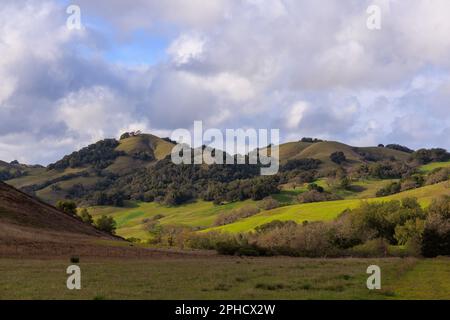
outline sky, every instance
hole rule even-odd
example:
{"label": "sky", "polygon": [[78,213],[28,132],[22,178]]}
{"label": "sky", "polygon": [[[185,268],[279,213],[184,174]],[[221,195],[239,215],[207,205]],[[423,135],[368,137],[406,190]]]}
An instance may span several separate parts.
{"label": "sky", "polygon": [[[60,0],[2,0],[0,7],[0,159],[6,161],[18,160],[30,164],[48,164],[75,150],[104,138],[118,138],[122,132],[139,130],[167,138],[177,128],[191,129],[195,120],[202,120],[205,128],[234,129],[280,129],[281,141],[295,141],[305,137],[314,137],[361,146],[396,143],[412,148],[439,147],[450,149],[450,4],[449,0],[307,0],[137,0],[132,2],[122,0],[72,1]],[[80,7],[81,29],[67,28],[67,7],[72,4]],[[380,10],[380,29],[369,29],[367,8],[375,4]]]}

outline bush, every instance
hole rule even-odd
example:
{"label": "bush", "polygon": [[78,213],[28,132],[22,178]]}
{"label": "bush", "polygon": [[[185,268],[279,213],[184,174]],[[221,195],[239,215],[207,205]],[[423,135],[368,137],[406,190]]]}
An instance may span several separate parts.
{"label": "bush", "polygon": [[381,197],[395,194],[400,192],[401,190],[401,184],[397,182],[393,182],[377,191],[376,195],[377,197]]}
{"label": "bush", "polygon": [[80,213],[79,216],[83,222],[90,224],[94,223],[93,222],[93,219],[86,208],[83,208]]}
{"label": "bush", "polygon": [[309,183],[307,187],[308,191],[316,191],[320,193],[323,193],[324,192],[324,188],[320,186],[315,183]]}
{"label": "bush", "polygon": [[57,202],[56,207],[60,210],[72,216],[77,216],[77,206],[75,202],[73,201],[63,200],[61,200]]}
{"label": "bush", "polygon": [[449,153],[444,149],[439,148],[435,148],[433,149],[422,149],[418,150],[411,155],[411,159],[416,161],[420,164],[426,164],[432,162],[444,162],[450,160],[450,153]]}
{"label": "bush", "polygon": [[450,197],[447,196],[433,201],[428,210],[428,215],[425,224],[425,228],[422,239],[422,254],[426,257],[434,257],[440,255],[450,255]]}
{"label": "bush", "polygon": [[384,257],[388,255],[389,243],[385,239],[379,238],[369,240],[363,244],[354,247],[350,249],[350,253],[359,257]]}
{"label": "bush", "polygon": [[368,170],[364,173],[371,177],[381,179],[400,179],[409,176],[415,172],[415,169],[408,165],[402,162],[388,161],[381,162],[375,163],[368,166],[362,166],[359,170]]}
{"label": "bush", "polygon": [[259,204],[259,208],[263,210],[271,210],[279,207],[280,205],[280,203],[278,201],[271,197],[267,197],[262,200],[263,201]]}
{"label": "bush", "polygon": [[229,212],[226,212],[219,214],[215,221],[214,225],[217,226],[221,226],[233,223],[234,222],[254,215],[260,212],[260,209],[254,206],[249,205],[238,209],[235,209]]}
{"label": "bush", "polygon": [[292,241],[292,245],[295,250],[298,254],[302,256],[313,257],[318,257],[337,256],[339,251],[329,240],[328,235],[330,231],[330,224],[322,222],[312,222],[304,225],[296,229],[295,237]]}
{"label": "bush", "polygon": [[389,144],[384,147],[390,149],[391,149],[408,153],[412,153],[415,151],[411,149],[405,146],[404,146],[397,144]]}
{"label": "bush", "polygon": [[345,162],[347,160],[345,154],[343,152],[339,151],[340,152],[335,152],[330,155],[330,157],[331,161],[337,164],[341,164]]}
{"label": "bush", "polygon": [[427,177],[426,181],[426,185],[430,185],[435,184],[449,180],[450,176],[450,169],[448,168],[436,168],[438,169],[434,169],[432,172],[431,171]]}
{"label": "bush", "polygon": [[320,192],[315,190],[311,190],[303,193],[298,196],[297,199],[299,203],[310,203],[315,202],[332,201],[342,199],[337,195],[326,192]]}
{"label": "bush", "polygon": [[115,234],[116,226],[117,225],[115,220],[111,217],[109,217],[105,215],[103,215],[95,221],[95,227],[100,230],[111,234]]}

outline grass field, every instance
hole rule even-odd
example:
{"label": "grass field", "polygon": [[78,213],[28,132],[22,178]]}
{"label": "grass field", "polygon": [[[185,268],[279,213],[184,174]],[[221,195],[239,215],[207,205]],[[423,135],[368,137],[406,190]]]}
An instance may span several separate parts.
{"label": "grass field", "polygon": [[430,172],[435,169],[440,168],[446,167],[450,167],[450,161],[446,162],[434,162],[420,167],[420,171],[423,173],[427,173]]}
{"label": "grass field", "polygon": [[[300,223],[304,221],[324,221],[331,220],[335,218],[346,209],[352,209],[358,207],[363,199],[348,199],[350,200],[344,200],[292,205],[262,212],[258,214],[248,218],[240,220],[234,223],[219,227],[208,229],[204,231],[210,231],[215,230],[234,233],[241,232],[247,232],[252,230],[258,226],[274,220],[278,220],[282,221],[291,220]],[[378,198],[364,199],[368,201],[380,201],[399,200],[406,197],[417,197],[422,206],[427,206],[431,203],[432,199],[444,195],[450,195],[450,190],[446,182],[412,190],[386,197]]]}
{"label": "grass field", "polygon": [[248,205],[256,205],[255,201],[247,200],[247,201],[232,203],[221,206],[216,206],[211,202],[199,201],[192,203],[174,207],[167,207],[158,203],[128,202],[128,207],[121,208],[115,207],[97,207],[89,208],[89,212],[93,215],[94,218],[103,215],[111,216],[116,220],[118,228],[117,233],[124,238],[133,237],[143,239],[147,239],[151,236],[143,229],[143,220],[159,215],[164,217],[158,220],[163,225],[170,225],[175,224],[203,228],[212,226],[218,214],[240,207]]}
{"label": "grass field", "polygon": [[[450,260],[446,258],[425,260],[390,258],[386,259],[307,259],[279,257],[275,258],[248,258],[212,257],[207,259],[203,258],[140,260],[82,260],[80,264],[82,289],[73,291],[68,290],[65,285],[67,275],[65,271],[70,262],[58,260],[22,260],[0,259],[0,299],[275,299],[414,299],[419,298],[450,299],[448,288],[450,281]],[[371,264],[379,265],[381,269],[382,290],[369,291],[366,287],[367,268]]]}
{"label": "grass field", "polygon": [[[89,209],[94,218],[103,215],[113,216],[117,223],[117,234],[126,238],[133,237],[145,240],[151,237],[143,228],[143,220],[159,215],[164,215],[159,221],[163,225],[182,225],[201,228],[208,231],[217,230],[228,232],[247,232],[262,224],[275,220],[292,220],[300,223],[306,220],[311,221],[322,221],[331,220],[335,218],[346,209],[350,209],[358,207],[362,200],[375,201],[384,201],[409,197],[417,197],[423,206],[429,205],[433,198],[450,193],[447,183],[442,183],[400,193],[389,197],[364,199],[390,181],[383,180],[357,182],[365,190],[361,192],[348,194],[346,200],[304,204],[291,204],[299,193],[303,192],[305,188],[285,189],[282,193],[273,196],[280,202],[288,205],[268,211],[263,211],[256,215],[249,218],[240,220],[232,224],[219,227],[213,227],[213,223],[219,214],[237,208],[249,205],[257,206],[258,202],[249,200],[241,202],[232,203],[221,206],[217,206],[210,202],[200,201],[175,207],[168,207],[155,203],[129,202],[125,208],[109,207],[93,207]],[[326,185],[324,180],[318,183]]]}

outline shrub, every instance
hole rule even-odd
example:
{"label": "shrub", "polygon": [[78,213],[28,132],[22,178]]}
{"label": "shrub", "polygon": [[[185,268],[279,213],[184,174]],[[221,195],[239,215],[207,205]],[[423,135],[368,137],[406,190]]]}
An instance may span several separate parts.
{"label": "shrub", "polygon": [[426,257],[434,257],[440,255],[450,255],[450,197],[447,196],[433,201],[429,208],[422,239],[422,254]]}
{"label": "shrub", "polygon": [[238,209],[235,209],[229,212],[226,212],[219,214],[215,221],[214,225],[217,226],[221,226],[225,225],[230,224],[238,220],[246,218],[254,215],[260,212],[260,209],[254,206],[249,205]]}
{"label": "shrub", "polygon": [[303,193],[298,196],[297,199],[299,203],[310,203],[315,202],[332,201],[341,199],[339,196],[328,192],[320,192],[315,190],[311,190]]}
{"label": "shrub", "polygon": [[393,182],[388,185],[384,187],[377,191],[376,195],[377,197],[381,197],[390,195],[398,193],[401,191],[401,184],[397,182]]}
{"label": "shrub", "polygon": [[73,201],[65,200],[61,200],[57,202],[56,207],[60,210],[72,216],[77,216],[77,206],[75,202]]}
{"label": "shrub", "polygon": [[363,244],[354,247],[350,249],[350,253],[357,256],[362,257],[384,257],[388,255],[389,243],[385,239],[381,238],[377,238],[375,239],[369,240]]}
{"label": "shrub", "polygon": [[320,193],[324,192],[324,188],[320,186],[315,183],[309,183],[307,187],[308,191],[316,191]]}
{"label": "shrub", "polygon": [[80,213],[79,216],[83,222],[90,224],[94,223],[93,222],[93,219],[86,208],[83,208]]}
{"label": "shrub", "polygon": [[410,241],[416,240],[421,241],[425,226],[425,221],[421,219],[417,219],[411,220],[406,221],[404,225],[397,225],[395,229],[395,233],[394,237],[400,245],[406,245]]}
{"label": "shrub", "polygon": [[267,197],[262,200],[263,201],[259,204],[259,208],[263,210],[271,210],[279,207],[280,205],[280,203],[278,201],[271,197]]}
{"label": "shrub", "polygon": [[321,163],[321,161],[316,159],[311,159],[305,158],[307,159],[300,159],[288,160],[286,164],[281,167],[281,172],[283,172],[295,170],[305,170],[303,171],[318,169],[318,168]]}
{"label": "shrub", "polygon": [[116,221],[111,217],[109,217],[105,215],[103,215],[95,221],[95,227],[100,230],[111,234],[114,234],[116,229]]}
{"label": "shrub", "polygon": [[337,164],[341,164],[345,162],[347,160],[345,154],[343,152],[339,151],[340,152],[335,152],[330,155],[330,157],[331,161]]}
{"label": "shrub", "polygon": [[301,256],[314,257],[319,257],[334,256],[338,255],[338,251],[332,244],[327,236],[330,230],[330,225],[326,223],[322,222],[313,222],[302,226],[296,229],[296,233],[292,242],[293,247]]}
{"label": "shrub", "polygon": [[435,184],[449,180],[450,176],[450,169],[448,168],[437,168],[430,172],[426,180],[426,184],[429,185]]}
{"label": "shrub", "polygon": [[435,148],[433,149],[422,149],[418,150],[411,155],[411,159],[416,161],[421,164],[426,164],[432,162],[444,162],[450,160],[450,153],[449,153],[444,149],[439,148]]}
{"label": "shrub", "polygon": [[412,153],[415,151],[411,149],[405,146],[404,146],[397,144],[389,144],[384,147],[390,149],[391,149],[408,153]]}

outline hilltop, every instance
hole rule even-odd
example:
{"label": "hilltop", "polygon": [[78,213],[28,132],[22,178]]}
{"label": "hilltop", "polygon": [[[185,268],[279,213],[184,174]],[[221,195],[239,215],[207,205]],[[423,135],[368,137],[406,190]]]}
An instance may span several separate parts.
{"label": "hilltop", "polygon": [[[149,134],[141,134],[134,136],[130,136],[119,140],[109,139],[98,142],[64,157],[60,160],[46,167],[38,166],[16,166],[0,162],[0,171],[8,172],[2,180],[15,187],[23,190],[28,193],[32,194],[49,203],[55,204],[58,200],[68,198],[79,198],[79,195],[72,195],[82,188],[89,188],[105,181],[108,177],[113,179],[150,166],[169,155],[174,143]],[[20,169],[20,174],[14,173]]]}
{"label": "hilltop", "polygon": [[119,139],[105,139],[78,150],[47,166],[28,166],[15,163],[0,163],[0,179],[15,187],[48,203],[55,204],[58,200],[67,199],[73,200],[83,206],[102,205],[123,206],[125,201],[133,201],[156,202],[172,206],[200,199],[218,204],[250,199],[257,200],[279,192],[280,186],[287,183],[301,184],[323,178],[341,179],[344,175],[359,178],[370,176],[379,179],[400,179],[413,174],[420,165],[440,161],[446,161],[450,158],[449,153],[442,149],[420,150],[416,152],[404,146],[396,145],[369,147],[355,147],[339,142],[305,138],[295,142],[284,143],[279,146],[280,174],[267,177],[260,177],[261,164],[253,165],[176,165],[171,162],[170,155],[175,143],[167,138],[160,138],[154,135],[132,132],[123,134]]}

